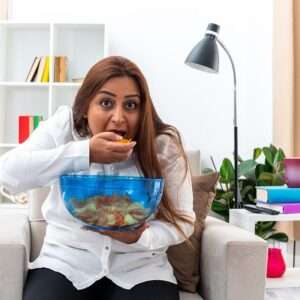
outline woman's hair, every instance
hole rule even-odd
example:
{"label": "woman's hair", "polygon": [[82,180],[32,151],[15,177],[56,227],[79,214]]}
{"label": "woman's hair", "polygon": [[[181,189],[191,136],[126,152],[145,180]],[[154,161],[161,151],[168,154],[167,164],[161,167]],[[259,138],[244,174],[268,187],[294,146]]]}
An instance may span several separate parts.
{"label": "woman's hair", "polygon": [[[163,134],[168,135],[178,146],[180,156],[182,156],[185,162],[185,177],[188,171],[188,167],[187,158],[184,152],[180,135],[176,128],[163,122],[158,115],[151,99],[147,83],[144,76],[140,70],[134,63],[127,59],[119,56],[110,56],[96,63],[88,72],[77,94],[73,107],[74,125],[79,135],[83,137],[89,135],[87,120],[84,116],[86,115],[90,102],[105,83],[112,78],[119,77],[129,77],[135,81],[139,89],[141,100],[141,112],[139,126],[135,139],[137,143],[135,149],[138,161],[145,177],[163,177],[162,170],[157,157],[156,136]],[[169,198],[166,189],[164,189],[161,202],[158,209],[156,217],[171,223],[175,225],[179,232],[187,238],[178,224],[179,221],[187,222],[191,223],[190,219],[185,215],[176,210]],[[178,179],[184,181],[184,178]]]}

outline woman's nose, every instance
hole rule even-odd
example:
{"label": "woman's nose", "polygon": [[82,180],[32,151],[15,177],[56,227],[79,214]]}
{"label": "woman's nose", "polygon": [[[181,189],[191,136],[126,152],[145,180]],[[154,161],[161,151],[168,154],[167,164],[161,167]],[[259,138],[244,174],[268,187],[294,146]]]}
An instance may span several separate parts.
{"label": "woman's nose", "polygon": [[115,123],[120,123],[124,122],[125,118],[124,120],[124,113],[122,108],[118,108],[118,107],[114,109],[112,117],[112,121]]}

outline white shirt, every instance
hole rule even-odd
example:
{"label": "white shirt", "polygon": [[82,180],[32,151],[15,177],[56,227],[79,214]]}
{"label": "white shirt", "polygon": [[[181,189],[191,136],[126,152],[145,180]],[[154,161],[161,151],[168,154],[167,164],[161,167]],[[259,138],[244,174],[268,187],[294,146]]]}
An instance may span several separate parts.
{"label": "white shirt", "polygon": [[[88,174],[144,176],[143,175],[133,154],[128,161],[111,164],[89,164],[89,139],[80,137],[74,129],[72,111],[68,106],[61,106],[52,117],[40,124],[27,141],[2,156],[0,160],[0,184],[13,194],[47,185],[51,186],[50,192],[42,207],[43,216],[48,224],[43,245],[40,254],[36,260],[29,264],[30,269],[45,267],[65,275],[77,289],[84,289],[105,276],[122,288],[129,289],[139,283],[151,280],[162,280],[176,283],[172,268],[167,259],[166,251],[169,246],[181,243],[183,238],[172,224],[159,220],[153,219],[149,221],[150,227],[145,230],[137,242],[132,244],[123,243],[95,232],[82,229],[82,225],[73,218],[65,207],[61,197],[58,179],[60,175],[72,172],[80,172]],[[176,208],[189,216],[194,220],[192,187],[189,172],[183,183],[184,169],[183,157],[179,156],[177,147],[167,135],[162,135],[157,138],[158,158],[163,170],[165,184],[171,200]],[[185,222],[179,224],[188,237],[193,233],[193,226]]]}

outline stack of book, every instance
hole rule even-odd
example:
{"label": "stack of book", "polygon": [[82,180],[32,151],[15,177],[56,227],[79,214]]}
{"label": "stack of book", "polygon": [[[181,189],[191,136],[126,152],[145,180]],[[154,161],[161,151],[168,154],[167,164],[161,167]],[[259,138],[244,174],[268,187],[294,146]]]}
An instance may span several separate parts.
{"label": "stack of book", "polygon": [[25,81],[28,82],[49,82],[49,65],[50,61],[49,56],[44,56],[40,57],[36,56],[34,59],[32,64],[30,68]]}
{"label": "stack of book", "polygon": [[295,188],[291,188],[285,185],[283,186],[256,186],[257,197],[256,204],[258,206],[272,209],[284,214],[296,213],[300,213],[300,187]]}
{"label": "stack of book", "polygon": [[19,138],[18,136],[19,143],[23,143],[30,135],[33,131],[33,130],[37,128],[39,124],[42,119],[42,116],[36,115],[32,116],[26,115],[23,115],[19,116]]}

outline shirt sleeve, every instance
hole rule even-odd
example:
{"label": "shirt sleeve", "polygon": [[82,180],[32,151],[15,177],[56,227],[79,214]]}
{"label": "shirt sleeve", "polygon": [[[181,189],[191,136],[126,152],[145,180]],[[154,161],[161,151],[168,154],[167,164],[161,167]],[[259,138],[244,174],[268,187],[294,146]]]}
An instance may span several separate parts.
{"label": "shirt sleeve", "polygon": [[0,185],[4,186],[9,193],[14,194],[42,186],[49,185],[61,175],[70,172],[75,172],[87,169],[89,168],[89,139],[84,140],[74,141],[72,138],[72,113],[70,108],[65,106],[58,109],[56,113],[49,119],[40,123],[39,127],[35,130],[25,142],[14,149],[4,154],[0,159]]}
{"label": "shirt sleeve", "polygon": [[[194,229],[195,214],[193,208],[193,195],[190,171],[186,172],[184,159],[180,153],[177,145],[168,135],[163,135],[157,138],[158,154],[158,158],[162,169],[166,187],[170,200],[178,212],[182,213],[190,219],[191,223],[181,221],[177,223],[188,238],[193,233]],[[168,247],[183,242],[185,238],[178,231],[174,225],[166,221],[154,219],[154,220],[149,221],[149,227],[143,233],[137,242],[131,245],[134,247],[152,250]]]}

